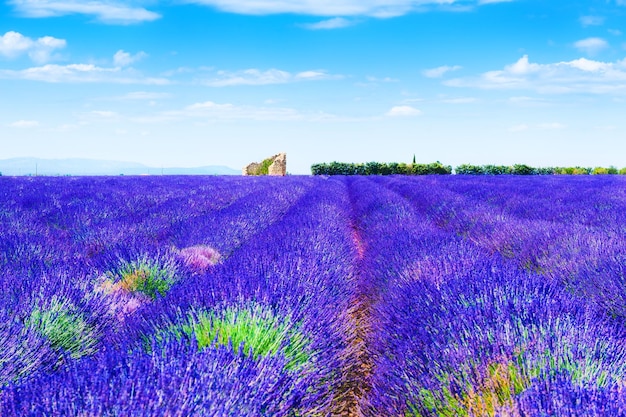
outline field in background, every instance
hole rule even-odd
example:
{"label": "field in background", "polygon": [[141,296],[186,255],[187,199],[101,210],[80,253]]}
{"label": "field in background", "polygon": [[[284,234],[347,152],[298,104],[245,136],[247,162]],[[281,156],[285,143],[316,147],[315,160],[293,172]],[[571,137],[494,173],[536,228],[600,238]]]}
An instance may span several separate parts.
{"label": "field in background", "polygon": [[0,416],[326,416],[626,416],[626,178],[618,176],[548,177],[397,176],[351,177],[167,177],[0,178]]}

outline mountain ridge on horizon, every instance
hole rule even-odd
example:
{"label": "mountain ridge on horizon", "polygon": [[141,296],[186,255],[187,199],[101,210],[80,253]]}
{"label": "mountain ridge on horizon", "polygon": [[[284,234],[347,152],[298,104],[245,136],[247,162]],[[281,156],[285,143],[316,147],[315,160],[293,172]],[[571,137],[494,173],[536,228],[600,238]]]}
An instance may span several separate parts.
{"label": "mountain ridge on horizon", "polygon": [[0,159],[0,173],[5,176],[31,176],[35,175],[54,176],[77,176],[142,175],[240,175],[241,171],[226,166],[214,165],[187,168],[177,167],[153,167],[139,163],[133,162],[79,158],[50,159],[26,157]]}

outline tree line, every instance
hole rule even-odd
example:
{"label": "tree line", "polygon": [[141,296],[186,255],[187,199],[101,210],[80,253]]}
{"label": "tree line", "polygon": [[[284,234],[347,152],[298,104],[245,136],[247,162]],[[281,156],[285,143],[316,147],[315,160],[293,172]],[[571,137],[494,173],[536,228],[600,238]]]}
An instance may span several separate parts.
{"label": "tree line", "polygon": [[311,169],[312,175],[449,175],[453,174],[460,175],[615,175],[619,174],[626,175],[626,168],[618,169],[614,167],[597,167],[593,168],[576,166],[577,167],[532,167],[524,164],[504,165],[479,165],[463,164],[453,168],[449,165],[445,165],[438,161],[430,164],[409,163],[385,163],[377,162],[355,163],[333,162],[312,164]]}

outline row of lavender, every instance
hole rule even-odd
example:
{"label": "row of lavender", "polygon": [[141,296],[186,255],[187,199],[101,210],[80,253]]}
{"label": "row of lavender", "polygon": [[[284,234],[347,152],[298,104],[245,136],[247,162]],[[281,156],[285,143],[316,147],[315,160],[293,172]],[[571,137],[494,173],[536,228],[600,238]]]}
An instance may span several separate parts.
{"label": "row of lavender", "polygon": [[146,416],[233,415],[324,415],[339,407],[346,390],[342,374],[350,348],[349,305],[355,251],[349,226],[350,208],[344,183],[306,178],[282,179],[180,178],[67,179],[2,179],[0,202],[0,416],[79,415]]}
{"label": "row of lavender", "polygon": [[430,178],[203,178],[157,178],[77,179],[1,179],[0,193],[0,415],[251,415],[575,416],[626,415],[626,351],[624,347],[626,307],[626,184],[622,178]]}
{"label": "row of lavender", "polygon": [[[382,207],[378,210],[360,209],[370,265],[366,282],[376,281],[372,293],[372,327],[370,347],[374,369],[368,381],[370,393],[362,404],[365,415],[462,416],[626,416],[626,189],[623,179],[563,178],[399,178],[359,180],[362,191],[358,192],[361,207]],[[387,216],[401,221],[384,222]]]}

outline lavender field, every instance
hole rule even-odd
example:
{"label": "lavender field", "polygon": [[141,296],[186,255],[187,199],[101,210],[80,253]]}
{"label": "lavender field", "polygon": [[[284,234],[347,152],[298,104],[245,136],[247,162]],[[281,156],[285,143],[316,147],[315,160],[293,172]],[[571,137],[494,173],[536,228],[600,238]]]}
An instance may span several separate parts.
{"label": "lavender field", "polygon": [[615,176],[475,177],[471,176],[357,177],[168,177],[0,178],[0,416],[626,416],[626,179]]}

